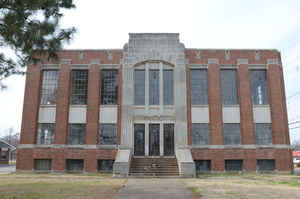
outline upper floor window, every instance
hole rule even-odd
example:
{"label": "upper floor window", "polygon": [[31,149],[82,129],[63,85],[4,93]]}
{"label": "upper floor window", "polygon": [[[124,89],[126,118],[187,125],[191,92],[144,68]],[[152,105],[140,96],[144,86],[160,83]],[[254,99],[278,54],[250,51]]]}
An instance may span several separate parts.
{"label": "upper floor window", "polygon": [[99,133],[99,144],[104,145],[116,145],[117,143],[117,125],[115,124],[100,124]]}
{"label": "upper floor window", "polygon": [[44,70],[43,73],[41,91],[41,97],[40,104],[43,105],[49,105],[56,104],[56,100],[58,83],[58,70]]}
{"label": "upper floor window", "polygon": [[258,105],[268,104],[268,100],[267,81],[267,74],[266,70],[251,70],[250,75],[251,73],[251,84],[252,102],[253,104]]}
{"label": "upper floor window", "polygon": [[174,103],[174,91],[173,74],[173,70],[163,70],[163,104],[166,105],[173,105]]}
{"label": "upper floor window", "polygon": [[86,126],[85,124],[69,124],[68,139],[68,144],[73,145],[80,145],[85,144]]}
{"label": "upper floor window", "polygon": [[223,126],[223,131],[224,145],[237,145],[241,144],[241,137],[240,128],[240,124],[236,123],[224,123]]}
{"label": "upper floor window", "polygon": [[101,71],[101,104],[104,105],[117,105],[118,101],[118,70],[113,69],[109,70],[106,69]]}
{"label": "upper floor window", "polygon": [[160,91],[160,81],[159,77],[160,75],[159,70],[153,69],[155,70],[149,70],[149,105],[159,105]]}
{"label": "upper floor window", "polygon": [[208,103],[208,96],[207,77],[207,70],[205,69],[192,69],[190,72],[190,80],[191,98],[191,104],[194,105],[207,105]]}
{"label": "upper floor window", "polygon": [[38,128],[38,137],[37,144],[47,144],[45,145],[53,144],[54,140],[54,132],[55,124],[53,123],[39,123]]}
{"label": "upper floor window", "polygon": [[206,145],[210,144],[209,125],[210,124],[204,123],[193,123],[192,126],[192,145]]}
{"label": "upper floor window", "polygon": [[71,95],[71,99],[70,104],[73,105],[83,105],[87,104],[87,99],[88,81],[88,70],[72,70],[72,82]]}
{"label": "upper floor window", "polygon": [[221,81],[222,99],[222,104],[225,105],[234,105],[238,104],[237,85],[237,71],[233,69],[223,69],[220,71]]}
{"label": "upper floor window", "polygon": [[135,105],[145,105],[145,70],[135,70]]}

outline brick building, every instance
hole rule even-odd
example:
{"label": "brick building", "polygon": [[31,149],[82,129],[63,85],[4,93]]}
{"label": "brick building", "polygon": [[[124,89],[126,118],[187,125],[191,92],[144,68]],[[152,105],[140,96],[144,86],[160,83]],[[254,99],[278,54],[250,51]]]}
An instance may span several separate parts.
{"label": "brick building", "polygon": [[270,170],[287,173],[293,169],[289,135],[282,66],[280,54],[277,50],[193,49],[186,48],[179,40],[179,34],[167,33],[148,34],[129,34],[129,42],[121,49],[87,50],[64,50],[59,52],[59,63],[50,63],[45,60],[42,64],[28,67],[25,92],[21,139],[17,157],[17,170],[50,170],[55,172],[81,170],[87,172],[103,172],[112,170],[116,176],[125,176],[138,172],[159,174],[163,169],[172,170],[172,174],[192,176],[197,172],[247,171],[246,172]]}

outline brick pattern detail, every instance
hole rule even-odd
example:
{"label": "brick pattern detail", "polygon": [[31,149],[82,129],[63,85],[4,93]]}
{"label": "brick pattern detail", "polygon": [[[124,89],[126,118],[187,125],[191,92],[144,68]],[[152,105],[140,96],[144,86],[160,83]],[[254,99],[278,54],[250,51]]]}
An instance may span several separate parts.
{"label": "brick pattern detail", "polygon": [[186,88],[187,96],[187,127],[188,133],[187,131],[188,139],[188,145],[192,145],[192,121],[191,116],[192,118],[191,113],[191,97],[190,80],[190,69],[188,64],[186,67],[186,80],[187,90]]}
{"label": "brick pattern detail", "polygon": [[68,126],[69,105],[70,97],[71,74],[71,70],[70,65],[64,64],[62,64],[59,71],[58,90],[57,94],[56,107],[56,118],[55,135],[55,139],[54,143],[57,144],[67,144]]}
{"label": "brick pattern detail", "polygon": [[98,132],[99,126],[100,96],[100,70],[99,65],[91,65],[89,70],[88,79],[88,89],[87,110],[87,115],[86,138],[86,144],[90,144],[94,145],[98,143]]}
{"label": "brick pattern detail", "polygon": [[118,72],[119,76],[118,85],[119,85],[118,88],[118,109],[117,107],[118,111],[117,109],[118,114],[117,119],[117,144],[120,145],[121,143],[121,123],[122,117],[121,119],[121,114],[122,106],[121,108],[122,102],[122,81],[123,83],[122,74],[122,65],[120,65]]}
{"label": "brick pattern detail", "polygon": [[209,112],[210,130],[211,144],[216,145],[223,145],[223,138],[222,125],[223,121],[222,114],[222,105],[221,92],[220,71],[219,65],[215,64],[209,64],[208,67],[208,94]]}
{"label": "brick pattern detail", "polygon": [[32,155],[33,153],[33,149],[18,149],[17,152],[16,169],[19,170],[33,170],[34,166],[34,163]]}
{"label": "brick pattern detail", "polygon": [[251,90],[250,75],[247,64],[242,64],[238,66],[238,92],[240,108],[240,116],[241,138],[241,143],[244,144],[255,144],[254,126],[253,113],[252,101]]}
{"label": "brick pattern detail", "polygon": [[39,111],[40,99],[41,81],[42,77],[42,73],[40,65],[30,65],[27,70],[26,81],[25,92],[23,109],[22,122],[21,133],[20,144],[34,144],[36,143],[37,131],[37,124]]}
{"label": "brick pattern detail", "polygon": [[285,97],[284,90],[284,85],[282,85],[283,81],[282,74],[282,69],[280,65],[275,64],[271,64],[269,65],[268,66],[267,75],[268,87],[269,97],[269,101],[271,109],[272,131],[272,136],[273,144],[289,144],[289,138],[288,133],[289,135],[286,111]]}

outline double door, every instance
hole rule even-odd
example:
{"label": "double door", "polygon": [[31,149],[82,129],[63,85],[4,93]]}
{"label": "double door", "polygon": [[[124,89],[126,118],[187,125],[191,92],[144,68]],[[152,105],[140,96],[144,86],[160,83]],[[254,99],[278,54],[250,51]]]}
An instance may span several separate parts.
{"label": "double door", "polygon": [[149,124],[148,124],[147,128],[145,128],[145,124],[135,124],[134,127],[134,155],[137,156],[143,156],[147,155],[152,156],[159,156],[162,154],[165,156],[170,156],[174,155],[174,124],[159,124],[151,123]]}

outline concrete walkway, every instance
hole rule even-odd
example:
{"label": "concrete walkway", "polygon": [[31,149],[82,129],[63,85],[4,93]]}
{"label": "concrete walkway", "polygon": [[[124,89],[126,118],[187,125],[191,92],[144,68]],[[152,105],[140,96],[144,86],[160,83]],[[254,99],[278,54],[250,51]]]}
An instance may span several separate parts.
{"label": "concrete walkway", "polygon": [[147,178],[145,179],[128,179],[128,181],[124,188],[121,189],[114,199],[192,199],[192,193],[188,190],[185,188],[184,184],[177,179],[155,179]]}

